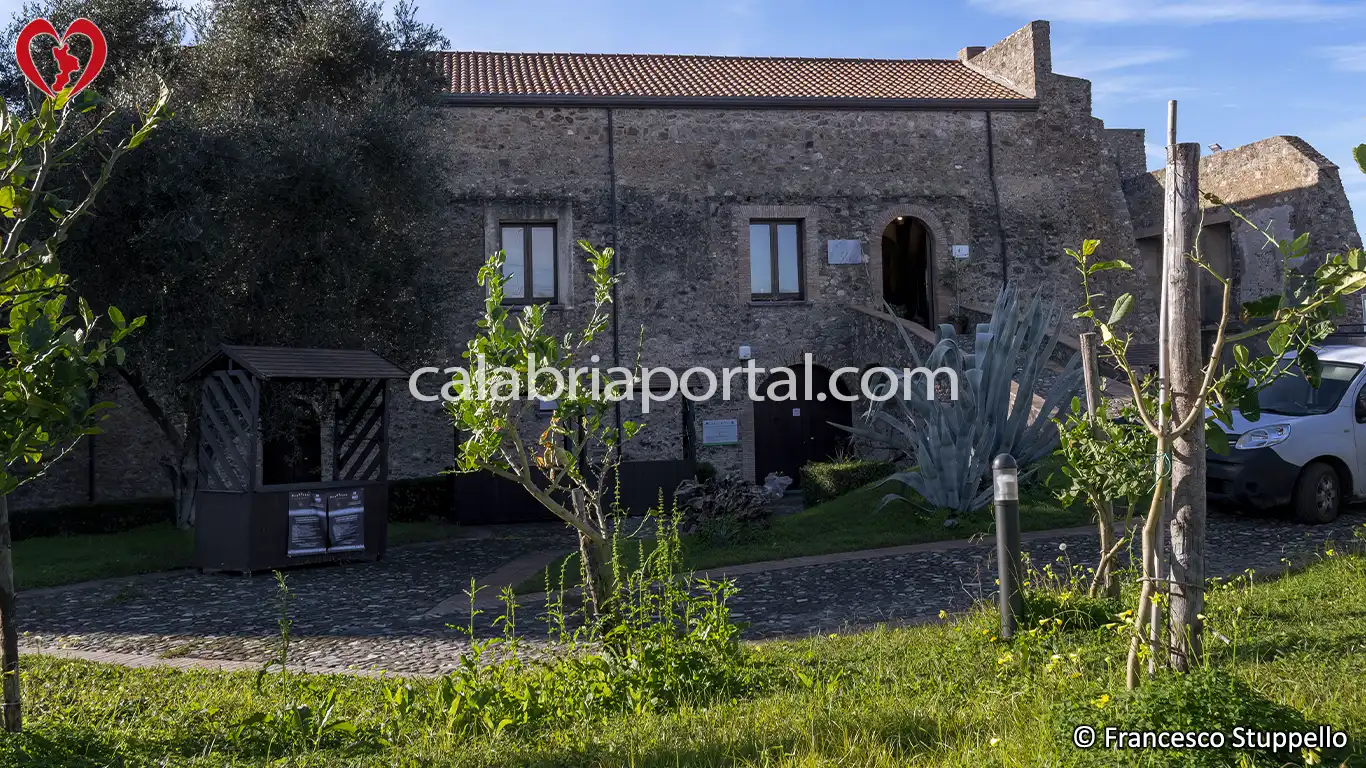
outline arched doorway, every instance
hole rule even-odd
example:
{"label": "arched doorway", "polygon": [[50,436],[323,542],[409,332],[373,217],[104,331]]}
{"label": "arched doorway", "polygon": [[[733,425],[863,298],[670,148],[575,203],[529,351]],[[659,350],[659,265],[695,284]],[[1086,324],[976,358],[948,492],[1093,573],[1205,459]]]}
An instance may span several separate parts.
{"label": "arched doorway", "polygon": [[904,318],[933,328],[935,315],[932,267],[933,244],[930,229],[923,220],[909,216],[899,216],[887,225],[882,236],[883,298]]}
{"label": "arched doorway", "polygon": [[[755,482],[762,482],[771,472],[779,472],[793,479],[793,488],[800,487],[800,468],[807,463],[834,459],[849,443],[850,435],[831,424],[852,425],[852,403],[834,398],[830,387],[831,371],[818,365],[811,368],[811,398],[807,400],[805,373],[802,366],[792,366],[791,389],[785,384],[778,384],[778,395],[785,397],[789,391],[795,394],[796,399],[769,399],[769,387],[778,379],[789,380],[785,373],[775,369],[757,390],[764,399],[754,403],[755,435]],[[847,394],[852,388],[849,382],[844,382],[842,392]]]}

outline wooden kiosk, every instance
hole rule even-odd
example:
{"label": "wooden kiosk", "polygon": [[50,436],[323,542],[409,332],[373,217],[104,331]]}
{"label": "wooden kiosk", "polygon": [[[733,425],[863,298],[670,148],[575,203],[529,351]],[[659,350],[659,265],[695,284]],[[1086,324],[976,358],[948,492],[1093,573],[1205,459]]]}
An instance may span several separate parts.
{"label": "wooden kiosk", "polygon": [[[195,565],[205,571],[251,572],[326,562],[376,560],[386,552],[388,512],[388,379],[406,379],[409,374],[371,351],[223,345],[186,378],[201,381],[195,535]],[[268,445],[262,434],[262,395],[269,397],[273,383],[319,381],[329,394],[331,412],[288,440],[316,460],[302,476],[271,472]],[[330,479],[324,479],[324,421],[331,425]]]}

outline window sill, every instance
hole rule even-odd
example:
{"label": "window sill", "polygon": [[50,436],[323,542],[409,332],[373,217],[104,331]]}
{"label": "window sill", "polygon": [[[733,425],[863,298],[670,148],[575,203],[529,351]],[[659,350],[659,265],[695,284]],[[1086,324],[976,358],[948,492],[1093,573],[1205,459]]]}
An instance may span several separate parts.
{"label": "window sill", "polygon": [[756,307],[780,307],[803,306],[810,304],[809,300],[805,299],[760,300],[755,300],[751,299],[748,305]]}
{"label": "window sill", "polygon": [[567,308],[566,305],[558,303],[515,303],[505,302],[501,305],[510,310],[523,310],[527,307],[538,306],[543,308],[544,310],[553,312],[562,311]]}

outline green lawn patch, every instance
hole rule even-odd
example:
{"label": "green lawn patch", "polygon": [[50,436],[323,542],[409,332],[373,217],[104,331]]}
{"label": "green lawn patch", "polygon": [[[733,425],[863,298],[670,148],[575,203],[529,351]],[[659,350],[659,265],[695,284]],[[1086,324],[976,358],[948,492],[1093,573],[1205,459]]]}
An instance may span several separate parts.
{"label": "green lawn patch", "polygon": [[[194,531],[182,531],[170,525],[151,525],[116,533],[33,538],[14,542],[14,564],[17,588],[23,590],[171,570],[189,567],[193,562]],[[389,524],[389,542],[391,546],[456,537],[463,531],[458,525],[442,522],[407,522]]]}
{"label": "green lawn patch", "polygon": [[[871,485],[795,514],[775,518],[768,527],[756,530],[740,540],[721,542],[706,540],[696,535],[682,536],[684,568],[697,571],[731,565],[941,541],[960,540],[994,532],[994,514],[989,508],[959,519],[958,527],[945,528],[946,514],[930,513],[906,503],[894,503],[877,509],[889,487]],[[1036,486],[1021,493],[1021,527],[1025,532],[1082,526],[1091,522],[1091,512],[1083,507],[1065,509],[1044,489]],[[576,552],[554,562],[548,569],[553,587],[557,587],[562,569],[570,586],[578,584]],[[519,584],[516,591],[523,594],[543,591],[547,583],[544,572]],[[637,562],[635,542],[624,543],[628,565]]]}
{"label": "green lawn patch", "polygon": [[24,539],[13,543],[16,584],[19,590],[75,583],[99,579],[120,577],[187,567],[192,563],[194,543],[193,531],[184,531],[164,524],[139,527],[113,534],[91,534]]}
{"label": "green lawn patch", "polygon": [[[1078,751],[1069,744],[1078,723],[1186,730],[1242,724],[1315,727],[1322,724],[1349,733],[1354,754],[1317,754],[1323,765],[1363,765],[1366,718],[1366,559],[1340,556],[1277,582],[1212,591],[1207,612],[1211,653],[1206,668],[1187,678],[1165,674],[1132,697],[1123,692],[1124,637],[1094,623],[1024,635],[1008,645],[995,638],[995,617],[985,609],[952,623],[751,646],[778,673],[774,686],[751,697],[626,714],[549,729],[488,735],[458,735],[445,731],[443,715],[423,709],[441,686],[437,681],[295,676],[254,685],[254,674],[124,668],[39,657],[23,662],[27,731],[19,736],[0,734],[0,764],[67,767],[105,765],[157,768],[288,765],[294,768],[345,766],[528,766],[672,768],[678,766],[851,766],[857,768],[1116,765],[1172,766],[1305,765],[1303,753],[1277,759],[1208,753]],[[349,725],[301,742],[242,737],[239,725],[305,705],[317,707],[332,698],[336,704],[328,715]]]}
{"label": "green lawn patch", "polygon": [[392,547],[408,544],[438,541],[464,536],[467,531],[459,525],[443,521],[423,521],[421,522],[391,522],[388,527],[388,545]]}

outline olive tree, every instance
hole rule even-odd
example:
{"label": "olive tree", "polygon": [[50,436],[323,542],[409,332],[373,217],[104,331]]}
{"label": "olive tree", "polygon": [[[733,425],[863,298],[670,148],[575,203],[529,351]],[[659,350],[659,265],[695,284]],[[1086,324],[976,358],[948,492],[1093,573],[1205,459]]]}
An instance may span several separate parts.
{"label": "olive tree", "polygon": [[438,277],[449,252],[449,146],[443,143],[431,67],[421,67],[421,52],[446,43],[438,31],[417,21],[414,5],[399,1],[386,16],[383,5],[362,0],[213,0],[179,8],[156,0],[39,0],[24,11],[49,16],[60,26],[72,14],[87,15],[110,34],[111,74],[104,95],[128,120],[151,72],[165,77],[177,94],[176,114],[162,126],[158,153],[131,156],[105,196],[104,216],[85,222],[71,244],[73,281],[92,302],[112,303],[148,318],[145,329],[129,342],[126,362],[118,367],[120,382],[158,427],[162,440],[159,455],[181,526],[193,525],[197,476],[197,389],[182,380],[189,368],[223,343],[368,348],[401,362],[412,361],[436,343],[433,328],[444,292]]}

